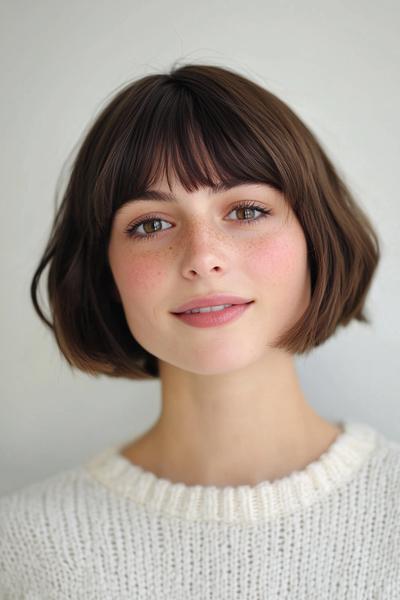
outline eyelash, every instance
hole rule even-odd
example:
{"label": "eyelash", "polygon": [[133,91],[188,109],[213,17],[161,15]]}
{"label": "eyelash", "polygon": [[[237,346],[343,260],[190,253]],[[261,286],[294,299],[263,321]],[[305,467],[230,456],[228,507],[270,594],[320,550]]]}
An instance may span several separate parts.
{"label": "eyelash", "polygon": [[[151,222],[159,220],[164,221],[161,217],[154,217],[144,218],[129,225],[125,232],[128,237],[143,240],[147,240],[156,236],[161,232],[166,230],[161,229],[155,232],[143,234],[139,234],[135,233],[139,226]],[[261,212],[259,217],[255,219],[238,219],[244,224],[251,225],[260,220],[269,216],[272,211],[264,208],[256,203],[251,201],[247,201],[238,204],[233,207],[230,212],[244,208],[253,209]]]}

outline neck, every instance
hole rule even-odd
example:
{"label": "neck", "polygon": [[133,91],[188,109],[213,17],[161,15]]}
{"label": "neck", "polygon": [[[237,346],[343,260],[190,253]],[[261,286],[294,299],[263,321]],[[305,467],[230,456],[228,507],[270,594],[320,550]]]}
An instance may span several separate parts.
{"label": "neck", "polygon": [[189,485],[253,485],[266,480],[272,481],[304,468],[323,453],[333,442],[341,431],[338,425],[330,423],[318,415],[307,402],[300,387],[292,356],[279,351],[270,354],[268,365],[255,364],[245,370],[217,376],[204,376],[186,372],[166,363],[160,363],[160,375],[162,386],[162,410],[158,420],[151,429],[123,449],[124,456],[160,477]]}

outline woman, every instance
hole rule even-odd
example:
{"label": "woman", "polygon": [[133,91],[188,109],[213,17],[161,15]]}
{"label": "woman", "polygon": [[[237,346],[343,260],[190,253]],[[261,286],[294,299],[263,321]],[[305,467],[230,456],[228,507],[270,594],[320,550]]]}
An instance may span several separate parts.
{"label": "woman", "polygon": [[[162,409],[156,423],[139,437],[103,450],[82,464],[0,499],[1,530],[0,553],[0,591],[23,594],[34,592],[48,598],[74,597],[85,598],[396,598],[400,593],[399,538],[400,444],[386,439],[372,426],[344,419],[331,423],[313,409],[304,394],[295,367],[294,356],[308,353],[354,319],[369,324],[364,305],[380,258],[379,240],[368,218],[355,201],[314,135],[284,102],[255,83],[230,70],[210,65],[185,65],[164,74],[146,76],[125,86],[107,105],[89,129],[79,149],[49,241],[31,284],[32,301],[41,319],[50,326],[69,365],[87,373],[138,380],[160,378]],[[48,290],[53,322],[46,318],[37,301],[38,281],[49,263]]]}

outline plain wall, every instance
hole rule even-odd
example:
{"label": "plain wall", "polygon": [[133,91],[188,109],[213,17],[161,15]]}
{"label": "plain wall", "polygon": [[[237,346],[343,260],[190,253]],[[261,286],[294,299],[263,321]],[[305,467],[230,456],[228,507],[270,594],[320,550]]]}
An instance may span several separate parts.
{"label": "plain wall", "polygon": [[71,372],[59,352],[52,334],[39,320],[30,304],[29,284],[48,236],[53,217],[56,180],[87,125],[118,87],[145,74],[168,70],[174,61],[209,63],[233,68],[271,90],[290,105],[317,136],[375,226],[382,243],[382,258],[368,298],[367,309],[373,326],[353,323],[306,357],[296,357],[303,388],[313,407],[326,418],[361,420],[371,424],[392,439],[400,440],[400,315],[400,202],[399,198],[400,82],[400,3],[392,1],[302,1],[205,2],[176,0],[165,2],[116,0],[108,3],[91,0],[2,2],[0,54],[2,73],[1,115],[1,328],[0,495],[75,464],[108,445],[135,437],[156,419],[160,406],[160,382],[137,382],[91,377],[77,371]]}

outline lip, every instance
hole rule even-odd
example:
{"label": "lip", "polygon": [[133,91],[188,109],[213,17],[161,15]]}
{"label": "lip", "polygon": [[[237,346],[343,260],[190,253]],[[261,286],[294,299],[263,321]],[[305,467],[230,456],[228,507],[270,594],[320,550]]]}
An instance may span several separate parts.
{"label": "lip", "polygon": [[253,302],[230,306],[222,310],[202,313],[195,313],[191,314],[179,313],[175,314],[175,317],[188,325],[199,328],[205,328],[221,326],[236,320],[245,312],[250,309]]}
{"label": "lip", "polygon": [[196,308],[202,308],[211,306],[215,306],[223,304],[228,304],[239,305],[246,304],[253,301],[251,299],[245,298],[230,294],[223,293],[219,293],[191,299],[191,300],[175,309],[172,313],[177,314]]}

